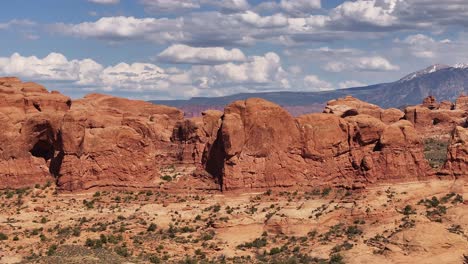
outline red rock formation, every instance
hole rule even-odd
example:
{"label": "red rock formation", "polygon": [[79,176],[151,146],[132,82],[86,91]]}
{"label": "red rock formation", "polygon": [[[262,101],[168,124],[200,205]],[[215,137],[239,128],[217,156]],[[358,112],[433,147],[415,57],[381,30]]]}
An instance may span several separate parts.
{"label": "red rock formation", "polygon": [[468,129],[459,126],[454,129],[452,133],[447,155],[447,161],[445,165],[445,169],[447,173],[456,177],[467,176],[468,174]]}
{"label": "red rock formation", "polygon": [[[258,188],[312,186],[323,185],[361,187],[377,182],[417,180],[429,178],[432,173],[423,155],[423,145],[419,134],[414,127],[431,125],[437,117],[442,123],[459,124],[466,118],[465,99],[461,97],[454,107],[428,99],[425,106],[407,108],[406,117],[411,121],[401,120],[404,114],[396,109],[383,109],[350,97],[330,101],[323,113],[303,115],[295,118],[280,106],[264,100],[254,98],[232,103],[222,111],[206,110],[201,117],[185,119],[179,109],[104,95],[92,94],[74,102],[57,92],[49,92],[40,85],[22,82],[15,78],[0,78],[0,120],[4,124],[0,134],[0,188],[15,188],[55,181],[61,190],[74,191],[96,187],[127,188],[160,188],[162,174],[167,167],[175,165],[185,168],[186,175],[167,188],[186,188],[242,190]],[[462,128],[457,128],[450,146],[447,170],[458,177],[466,171],[466,134]]]}
{"label": "red rock formation", "polygon": [[[224,166],[218,172],[218,177],[222,177],[222,183],[225,190],[275,187],[284,186],[303,186],[324,184],[357,187],[378,181],[401,181],[427,178],[429,169],[423,154],[422,142],[410,122],[403,120],[388,126],[375,117],[363,114],[351,115],[345,118],[329,114],[312,114],[301,116],[295,119],[279,106],[261,99],[249,99],[235,102],[226,108],[221,129],[218,146],[224,150]],[[383,111],[375,109],[366,113],[379,114]],[[335,109],[342,109],[341,106],[334,104]]]}
{"label": "red rock formation", "polygon": [[427,135],[440,134],[448,134],[456,126],[465,125],[468,115],[468,107],[465,108],[465,104],[468,105],[463,96],[457,99],[458,104],[454,107],[450,102],[443,102],[439,104],[436,101],[434,97],[429,97],[425,99],[422,105],[406,107],[405,112],[405,119],[411,121],[420,132]]}
{"label": "red rock formation", "polygon": [[[70,111],[65,114],[62,127],[63,147],[64,156],[58,180],[58,186],[63,189],[71,191],[96,187],[119,187],[156,188],[161,182],[161,171],[163,167],[178,164],[190,164],[194,166],[200,166],[204,145],[204,141],[211,137],[212,130],[202,132],[204,125],[191,120],[184,120],[182,112],[175,108],[156,105],[141,101],[133,101],[126,99],[94,94],[87,96],[83,99],[75,101]],[[206,127],[212,126],[217,120],[206,120]]]}
{"label": "red rock formation", "polygon": [[455,109],[460,110],[468,111],[468,96],[464,95],[462,95],[458,97],[455,104]]}
{"label": "red rock formation", "polygon": [[59,137],[59,129],[61,125],[61,119],[65,111],[69,109],[71,100],[67,97],[55,92],[50,94],[43,86],[31,83],[23,83],[17,78],[10,77],[8,78],[0,78],[0,121],[2,125],[0,136],[0,187],[17,188],[39,184],[54,180],[52,175],[57,173],[57,162],[61,143]]}
{"label": "red rock formation", "polygon": [[394,108],[386,109],[385,110],[375,105],[362,101],[351,96],[347,96],[347,97],[329,101],[325,108],[324,113],[331,113],[341,117],[363,114],[369,115],[379,119],[383,122],[387,124],[395,122],[403,118],[404,114],[403,112],[399,110]]}

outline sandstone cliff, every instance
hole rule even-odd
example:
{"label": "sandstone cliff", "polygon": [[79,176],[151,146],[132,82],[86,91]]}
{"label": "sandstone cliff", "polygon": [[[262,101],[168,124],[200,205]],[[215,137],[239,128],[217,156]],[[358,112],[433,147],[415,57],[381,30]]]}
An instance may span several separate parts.
{"label": "sandstone cliff", "polygon": [[[407,108],[404,113],[397,109],[382,109],[351,97],[329,101],[323,113],[303,115],[295,118],[278,105],[256,98],[233,102],[221,112],[215,110],[205,111],[201,117],[185,119],[182,112],[175,108],[98,94],[91,94],[81,99],[73,101],[57,92],[49,92],[42,86],[32,83],[24,83],[16,78],[0,78],[0,120],[4,124],[0,133],[0,188],[17,188],[54,181],[61,190],[74,191],[95,188],[181,188],[237,190],[261,188],[329,185],[351,187],[360,187],[379,182],[409,181],[428,179],[434,174],[424,157],[421,130],[441,124],[448,130],[457,125],[466,126],[466,97],[461,97],[453,106],[450,102],[437,103],[434,98],[428,98],[422,105]],[[466,176],[466,131],[460,126],[453,134],[445,169],[452,175]],[[179,176],[175,175],[171,184],[162,180],[168,167],[182,168]]]}

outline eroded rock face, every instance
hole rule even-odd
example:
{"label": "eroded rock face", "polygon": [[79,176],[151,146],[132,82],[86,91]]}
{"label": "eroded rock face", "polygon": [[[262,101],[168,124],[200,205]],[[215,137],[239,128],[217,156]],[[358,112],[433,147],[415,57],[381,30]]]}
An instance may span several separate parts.
{"label": "eroded rock face", "polygon": [[364,102],[351,96],[347,96],[347,97],[329,101],[325,108],[324,113],[331,113],[344,118],[350,116],[361,114],[372,116],[379,119],[384,123],[389,124],[398,121],[404,117],[404,113],[396,108],[382,109],[376,105]]}
{"label": "eroded rock face", "polygon": [[447,157],[447,162],[445,165],[445,169],[452,175],[456,177],[467,176],[468,174],[468,129],[458,126],[453,130],[448,150]]}
{"label": "eroded rock face", "polygon": [[[259,188],[312,186],[322,185],[360,187],[373,183],[427,179],[433,174],[423,156],[423,146],[418,127],[426,122],[433,123],[435,117],[456,124],[466,118],[465,100],[462,96],[455,105],[437,103],[430,97],[424,105],[406,109],[406,121],[401,111],[396,109],[383,109],[350,97],[330,101],[323,113],[303,115],[295,118],[278,105],[256,98],[234,102],[222,112],[213,110],[205,111],[201,117],[185,119],[182,112],[175,108],[93,93],[79,100],[73,101],[57,92],[49,92],[42,86],[32,83],[24,83],[16,78],[0,78],[0,121],[3,125],[0,135],[0,188],[17,188],[54,181],[61,190],[74,191],[94,188],[159,188],[165,168],[176,165],[184,168],[185,174],[183,178],[165,187],[178,189],[183,186],[198,189],[249,190]],[[453,134],[446,167],[450,174],[461,176],[466,172],[466,129],[460,126]]]}
{"label": "eroded rock face", "polygon": [[438,130],[442,132],[448,133],[456,126],[465,124],[468,116],[468,100],[465,99],[466,96],[459,96],[455,105],[449,102],[443,102],[439,104],[434,97],[431,96],[426,98],[421,105],[407,107],[405,110],[405,119],[410,121],[414,124],[416,128],[424,132],[433,133]]}
{"label": "eroded rock face", "polygon": [[224,165],[219,172],[224,190],[259,188],[319,185],[325,184],[352,187],[358,187],[378,181],[398,181],[424,179],[429,176],[429,168],[423,154],[422,142],[411,123],[404,120],[388,125],[379,119],[383,111],[373,108],[365,114],[344,114],[347,110],[340,110],[340,114],[336,115],[336,109],[344,109],[348,106],[333,105],[335,114],[311,114],[293,118],[281,107],[261,99],[250,99],[234,102],[225,109],[218,146],[224,151]]}
{"label": "eroded rock face", "polygon": [[0,121],[2,125],[0,136],[0,187],[19,188],[36,184],[43,184],[49,181],[54,181],[53,175],[58,173],[57,163],[60,159],[61,142],[59,132],[63,115],[70,108],[71,99],[56,92],[50,93],[42,86],[31,83],[23,83],[19,79],[12,77],[8,78],[0,78]]}
{"label": "eroded rock face", "polygon": [[[102,95],[89,95],[83,99],[75,101],[70,111],[65,114],[62,127],[64,157],[57,184],[60,188],[71,191],[99,187],[111,187],[156,188],[161,182],[161,170],[165,167],[177,164],[190,164],[194,166],[200,166],[205,142],[211,135],[212,131],[203,131],[204,123],[199,123],[195,120],[184,120],[182,112],[175,108],[156,105],[141,101],[134,101]],[[218,120],[210,120],[205,122],[207,127],[213,122]]]}
{"label": "eroded rock face", "polygon": [[0,120],[4,124],[0,138],[0,188],[18,188],[55,180],[59,189],[71,191],[88,189],[93,187],[152,188],[160,184],[161,168],[178,164],[185,164],[193,169],[201,166],[204,149],[207,143],[213,142],[220,124],[220,113],[211,112],[198,120],[185,120],[181,111],[175,108],[155,105],[141,101],[135,101],[98,94],[92,94],[72,103],[70,99],[56,92],[49,93],[44,87],[31,83],[22,83],[18,78],[0,78]]}

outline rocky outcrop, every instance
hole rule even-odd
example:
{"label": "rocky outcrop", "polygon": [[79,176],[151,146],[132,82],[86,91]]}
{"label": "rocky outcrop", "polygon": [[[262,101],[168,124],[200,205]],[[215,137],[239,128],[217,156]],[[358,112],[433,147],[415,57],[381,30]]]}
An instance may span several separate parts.
{"label": "rocky outcrop", "polygon": [[5,124],[0,137],[0,188],[16,188],[55,181],[60,189],[71,191],[81,190],[97,187],[149,188],[160,186],[162,168],[176,164],[186,164],[194,169],[201,166],[205,145],[214,141],[220,122],[220,114],[210,112],[198,120],[185,120],[181,111],[175,108],[155,105],[150,103],[96,94],[89,95],[82,99],[71,102],[69,98],[55,92],[50,93],[42,86],[30,83],[23,83],[16,78],[1,78],[0,83],[0,119]]}
{"label": "rocky outcrop", "polygon": [[329,101],[326,106],[323,112],[326,113],[330,113],[344,118],[344,117],[356,115],[361,114],[372,116],[379,119],[384,123],[389,124],[397,121],[403,118],[404,114],[403,112],[395,108],[386,109],[382,109],[376,105],[364,102],[351,96]]}
{"label": "rocky outcrop", "polygon": [[457,100],[455,105],[449,102],[438,103],[434,97],[431,96],[426,98],[421,105],[407,107],[405,110],[405,119],[411,121],[417,129],[425,130],[430,133],[439,130],[445,133],[449,133],[455,126],[460,125],[460,126],[465,124],[468,116],[468,100],[464,96],[460,96]]}
{"label": "rocky outcrop", "polygon": [[455,177],[468,176],[468,129],[463,127],[457,126],[452,133],[447,155],[447,161],[445,165],[445,172]]}
{"label": "rocky outcrop", "polygon": [[[354,107],[359,111],[348,116],[344,107],[334,104],[333,114],[311,114],[294,118],[279,106],[261,99],[249,99],[244,101],[237,101],[228,106],[225,111],[217,146],[221,148],[224,158],[224,167],[217,172],[217,176],[222,178],[222,185],[225,190],[241,189],[319,185],[339,185],[349,187],[359,187],[379,181],[399,181],[423,179],[429,177],[427,163],[424,158],[422,142],[410,122],[402,120],[388,125],[370,114],[381,116],[379,109],[366,109],[368,114],[359,114],[360,107]],[[338,110],[343,113],[337,115]]]}
{"label": "rocky outcrop", "polygon": [[57,163],[60,159],[61,142],[59,132],[64,111],[69,110],[71,99],[56,92],[49,93],[43,86],[32,83],[24,83],[16,78],[0,78],[0,121],[2,125],[0,136],[0,187],[19,188],[29,185],[42,184],[54,180],[53,176],[58,173]]}
{"label": "rocky outcrop", "polygon": [[[60,190],[75,191],[93,188],[162,188],[177,189],[188,188],[201,189],[246,190],[261,188],[314,186],[323,185],[357,188],[378,182],[390,182],[427,179],[433,174],[424,158],[422,138],[416,128],[427,120],[432,124],[436,115],[446,114],[451,123],[458,124],[466,115],[463,96],[453,105],[437,102],[430,97],[423,105],[407,109],[405,121],[401,111],[396,109],[383,109],[350,97],[330,101],[323,113],[303,115],[295,118],[280,106],[262,99],[253,98],[231,103],[224,111],[208,110],[199,117],[186,119],[181,111],[176,108],[92,93],[81,99],[73,101],[57,92],[49,92],[42,86],[32,83],[24,83],[15,78],[0,78],[0,120],[4,124],[0,136],[0,188],[17,188],[55,181]],[[450,174],[461,176],[466,170],[466,129],[461,127],[453,133],[446,167]],[[183,176],[171,175],[174,182],[162,184],[169,168],[182,168]]]}
{"label": "rocky outcrop", "polygon": [[160,186],[163,167],[181,164],[186,164],[194,166],[201,166],[201,160],[205,144],[209,141],[215,131],[218,120],[209,115],[201,120],[195,120],[183,119],[183,113],[175,108],[156,105],[141,101],[137,101],[103,95],[93,94],[74,102],[72,108],[65,114],[62,127],[64,157],[57,184],[61,188],[70,191],[104,186],[115,187],[153,188]]}

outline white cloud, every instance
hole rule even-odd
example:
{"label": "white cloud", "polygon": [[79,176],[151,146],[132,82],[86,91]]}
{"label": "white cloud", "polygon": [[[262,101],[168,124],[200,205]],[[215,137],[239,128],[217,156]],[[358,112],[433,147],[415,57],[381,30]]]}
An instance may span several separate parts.
{"label": "white cloud", "polygon": [[271,52],[261,56],[253,56],[246,58],[246,62],[238,63],[228,63],[216,65],[195,65],[188,69],[179,69],[174,67],[165,69],[154,64],[137,62],[132,64],[120,63],[112,66],[104,67],[91,59],[69,60],[63,55],[59,53],[52,53],[43,58],[39,58],[35,56],[25,57],[17,53],[9,57],[0,57],[0,75],[12,75],[35,81],[53,84],[58,81],[67,87],[75,87],[75,89],[110,91],[141,92],[149,92],[158,94],[165,97],[174,97],[204,95],[223,95],[242,91],[279,90],[290,88],[286,72],[282,69],[280,57],[276,54]]}
{"label": "white cloud", "polygon": [[281,0],[280,4],[279,2],[279,7],[287,13],[299,15],[300,14],[308,13],[317,9],[321,8],[321,1],[319,0]]}
{"label": "white cloud", "polygon": [[43,80],[74,81],[82,83],[92,83],[95,79],[98,72],[102,70],[102,66],[90,59],[78,60],[67,60],[66,57],[59,53],[51,53],[47,56],[41,59],[36,57],[37,56],[24,57],[17,53],[15,53],[9,57],[0,57],[0,73],[6,75],[15,75],[36,80]]}
{"label": "white cloud", "polygon": [[400,0],[358,0],[356,1],[347,1],[333,9],[330,15],[334,24],[344,27],[352,27],[357,24],[361,26],[365,26],[388,27],[393,26],[399,22],[399,19],[393,14],[397,4]]}
{"label": "white cloud", "polygon": [[119,0],[87,0],[90,2],[98,4],[107,4],[105,5],[112,4],[117,4],[121,1]]}
{"label": "white cloud", "polygon": [[186,11],[200,8],[200,5],[198,1],[190,0],[141,0],[141,3],[145,6],[145,10],[151,13],[166,13]]}
{"label": "white cloud", "polygon": [[407,50],[412,56],[425,59],[430,59],[435,58],[443,47],[452,43],[450,39],[445,39],[438,41],[431,37],[423,34],[416,34],[407,36],[404,40],[396,39],[393,43],[400,44],[406,46]]}
{"label": "white cloud", "polygon": [[380,56],[374,56],[370,57],[360,57],[344,59],[343,61],[335,61],[327,63],[323,68],[324,69],[331,72],[354,71],[394,71],[399,70],[399,67],[391,63],[386,59]]}
{"label": "white cloud", "polygon": [[240,19],[244,22],[250,25],[260,28],[266,28],[283,27],[287,26],[289,22],[287,17],[282,14],[276,14],[269,16],[261,16],[256,13],[251,11],[248,11],[244,13],[239,15]]}
{"label": "white cloud", "polygon": [[250,6],[247,0],[213,0],[215,1],[211,1],[211,4],[221,7],[222,11],[227,12],[235,12],[244,11],[250,9]]}
{"label": "white cloud", "polygon": [[101,18],[95,22],[86,22],[78,24],[65,24],[61,23],[53,26],[53,29],[58,32],[66,35],[70,35],[87,38],[96,38],[112,40],[127,39],[150,39],[156,41],[160,41],[177,40],[183,37],[177,29],[181,27],[183,23],[183,19],[169,19],[163,18],[159,19],[153,18],[139,18],[118,16],[120,17],[105,17]]}
{"label": "white cloud", "polygon": [[358,87],[363,87],[368,85],[359,81],[351,80],[347,80],[349,81],[345,81],[341,82],[338,84],[339,88],[343,89],[347,88]]}
{"label": "white cloud", "polygon": [[234,49],[228,50],[222,47],[212,47],[204,48],[192,47],[185,45],[180,44],[176,44],[169,47],[163,51],[158,55],[158,58],[164,61],[174,63],[199,64],[218,64],[228,62],[241,62],[246,60],[246,58],[242,51],[238,49]]}
{"label": "white cloud", "polygon": [[24,19],[14,19],[4,23],[0,23],[0,30],[3,29],[8,29],[15,26],[29,27],[37,25],[36,24],[36,22],[30,20]]}
{"label": "white cloud", "polygon": [[314,75],[308,75],[304,77],[304,83],[307,90],[323,91],[332,90],[333,90],[333,88],[332,84],[326,81],[321,80],[318,76]]}
{"label": "white cloud", "polygon": [[223,64],[210,67],[199,68],[198,74],[208,76],[211,84],[227,84],[240,83],[267,84],[281,80],[285,72],[282,68],[280,58],[276,53],[270,52],[262,56],[253,56],[249,58],[249,61],[240,64],[230,63]]}

